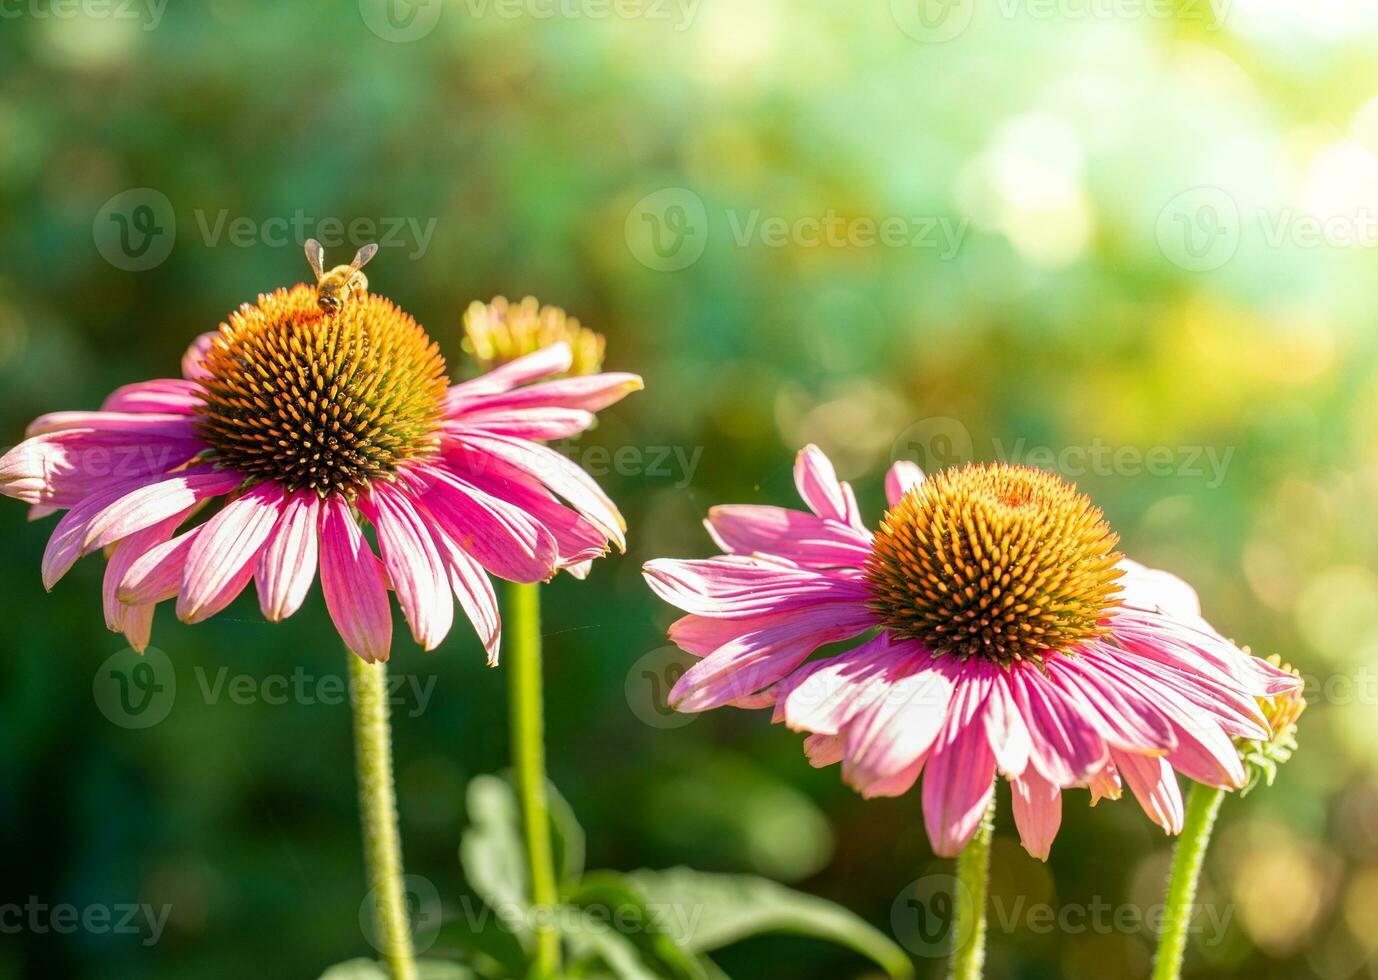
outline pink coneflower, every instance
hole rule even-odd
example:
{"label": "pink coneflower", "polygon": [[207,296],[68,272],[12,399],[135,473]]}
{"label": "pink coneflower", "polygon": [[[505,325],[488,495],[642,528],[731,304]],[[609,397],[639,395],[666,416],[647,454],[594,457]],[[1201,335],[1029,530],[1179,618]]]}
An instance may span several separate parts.
{"label": "pink coneflower", "polygon": [[[705,524],[725,556],[703,560],[658,560],[647,563],[644,575],[657,595],[689,613],[671,626],[671,640],[701,659],[675,685],[670,700],[682,712],[727,705],[774,708],[774,719],[809,734],[804,748],[815,766],[841,762],[844,778],[867,797],[906,793],[923,772],[922,800],[928,835],[937,853],[953,856],[972,838],[989,804],[996,772],[1012,783],[1014,816],[1026,850],[1045,860],[1060,822],[1062,789],[1088,785],[1096,797],[1117,796],[1126,783],[1150,817],[1172,834],[1181,829],[1183,806],[1173,769],[1204,784],[1237,788],[1247,779],[1231,737],[1260,738],[1269,734],[1256,698],[1295,687],[1295,678],[1239,650],[1201,619],[1194,591],[1178,578],[1122,558],[1101,512],[1064,479],[1031,468],[993,463],[946,470],[927,480],[912,463],[896,463],[885,480],[890,509],[874,532],[863,523],[851,487],[838,480],[825,454],[810,445],[798,455],[794,480],[811,513],[758,505],[714,507]],[[865,641],[838,655],[808,660],[820,646],[865,636]]]}
{"label": "pink coneflower", "polygon": [[[315,286],[300,285],[258,297],[194,343],[183,360],[183,378],[148,381],[118,389],[99,410],[44,415],[29,426],[28,438],[0,459],[0,492],[33,504],[36,516],[64,508],[41,565],[44,584],[50,589],[81,556],[104,548],[109,556],[103,592],[107,624],[140,650],[148,643],[155,604],[175,598],[178,618],[197,623],[226,607],[253,579],[264,616],[278,621],[300,608],[318,569],[329,613],[348,647],[366,661],[387,660],[393,631],[387,591],[394,591],[416,641],[428,650],[439,644],[452,626],[456,598],[494,661],[499,651],[499,612],[487,573],[519,582],[543,581],[562,568],[586,572],[588,561],[624,544],[622,517],[590,477],[541,441],[568,437],[593,425],[596,412],[642,386],[636,375],[608,373],[546,380],[571,368],[572,350],[559,342],[459,385],[449,385],[444,358],[415,320],[381,296],[362,293],[328,316],[321,310]],[[377,553],[360,525],[371,525]]]}

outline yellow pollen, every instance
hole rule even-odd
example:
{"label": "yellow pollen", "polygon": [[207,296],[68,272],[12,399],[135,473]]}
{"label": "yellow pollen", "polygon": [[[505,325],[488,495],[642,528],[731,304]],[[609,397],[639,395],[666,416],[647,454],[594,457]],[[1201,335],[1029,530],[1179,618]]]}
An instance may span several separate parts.
{"label": "yellow pollen", "polygon": [[445,359],[414,319],[381,296],[369,294],[352,298],[330,317],[319,309],[315,286],[299,285],[266,295],[232,313],[213,340],[205,359],[204,405],[198,408],[197,429],[213,447],[216,460],[256,478],[278,480],[290,489],[310,487],[323,496],[334,491],[352,495],[376,478],[386,478],[401,462],[434,453],[447,384]]}
{"label": "yellow pollen", "polygon": [[875,535],[873,552],[865,568],[872,595],[870,604],[891,632],[920,641],[937,654],[965,658],[976,654],[1004,664],[1027,659],[1039,661],[1049,653],[1068,649],[1105,631],[1101,623],[1119,591],[1117,537],[1087,497],[1058,476],[1028,467],[1004,464],[973,464],[940,472],[915,487],[885,515]]}

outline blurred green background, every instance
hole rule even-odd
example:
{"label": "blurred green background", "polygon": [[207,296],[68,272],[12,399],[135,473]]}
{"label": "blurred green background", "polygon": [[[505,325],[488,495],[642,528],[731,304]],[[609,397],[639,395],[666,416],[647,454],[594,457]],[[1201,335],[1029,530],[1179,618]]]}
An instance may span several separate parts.
{"label": "blurred green background", "polygon": [[[463,376],[458,317],[472,299],[533,294],[607,333],[609,368],[641,372],[648,384],[571,449],[621,504],[630,524],[630,552],[546,589],[550,772],[589,829],[591,866],[755,871],[837,901],[900,935],[908,884],[951,867],[928,851],[916,796],[867,803],[803,759],[798,737],[747,711],[676,719],[653,702],[676,667],[662,637],[673,613],[650,597],[637,571],[646,558],[710,554],[699,520],[713,502],[795,503],[789,465],[802,443],[821,444],[878,518],[883,470],[897,452],[931,467],[965,459],[1023,459],[1063,471],[1102,504],[1132,557],[1184,574],[1223,633],[1298,664],[1311,682],[1299,753],[1272,789],[1227,802],[1205,874],[1204,900],[1223,926],[1202,925],[1187,971],[1198,978],[1378,977],[1378,337],[1372,299],[1378,256],[1378,11],[1346,0],[924,0],[802,3],[772,0],[488,0],[181,4],[0,1],[0,439],[14,441],[40,412],[93,407],[118,384],[176,373],[184,345],[255,293],[303,279],[302,237],[321,237],[341,261],[368,238],[382,238],[370,280],[424,323]],[[318,592],[284,625],[265,624],[251,595],[194,629],[161,610],[153,639],[175,667],[176,697],[164,721],[137,731],[110,722],[92,695],[101,664],[125,645],[101,623],[99,559],[86,559],[48,596],[37,569],[51,525],[1,505],[4,656],[0,658],[0,902],[171,906],[162,934],[0,930],[0,976],[71,978],[313,977],[328,964],[370,952],[359,925],[362,879],[347,707],[316,695],[346,668]],[[1074,791],[1047,866],[1020,851],[1003,798],[996,840],[991,977],[1146,977],[1154,937],[1141,926],[1038,927],[1030,907],[1149,910],[1158,900],[1171,845],[1129,800],[1089,809]],[[438,652],[423,655],[399,633],[393,671],[431,692],[395,708],[400,804],[407,862],[453,910],[466,893],[456,858],[467,779],[505,767],[505,678],[460,626]],[[829,980],[867,975],[861,959],[812,941],[767,937],[718,957],[732,976]],[[262,681],[296,674],[313,694],[276,701]],[[921,975],[940,976],[941,960],[919,957]],[[215,686],[242,676],[246,697]]]}

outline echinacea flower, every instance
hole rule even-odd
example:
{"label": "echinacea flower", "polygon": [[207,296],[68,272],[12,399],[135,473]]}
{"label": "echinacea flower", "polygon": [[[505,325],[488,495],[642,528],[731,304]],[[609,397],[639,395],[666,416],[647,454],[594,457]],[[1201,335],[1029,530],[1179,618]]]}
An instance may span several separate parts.
{"label": "echinacea flower", "polygon": [[[452,626],[456,599],[494,662],[501,640],[498,606],[487,574],[522,582],[539,581],[623,546],[625,525],[616,507],[584,471],[542,442],[574,435],[595,423],[595,413],[642,386],[637,375],[609,373],[545,380],[568,371],[574,358],[569,346],[559,341],[465,383],[450,386],[442,354],[413,318],[376,293],[356,296],[331,316],[321,312],[315,286],[301,285],[260,296],[192,345],[183,361],[183,378],[154,380],[119,388],[98,411],[59,412],[36,419],[23,442],[0,458],[0,492],[32,504],[36,516],[65,508],[42,559],[43,582],[50,590],[81,556],[104,549],[108,554],[103,593],[107,624],[140,650],[148,643],[155,605],[175,598],[178,618],[196,623],[223,609],[253,580],[264,616],[277,622],[299,609],[318,570],[328,611],[348,648],[368,662],[388,659],[393,631],[388,591],[394,592],[415,640],[426,649],[437,647]],[[360,524],[371,525],[376,551]]]}
{"label": "echinacea flower", "polygon": [[[703,560],[654,560],[644,574],[657,595],[688,613],[669,628],[672,641],[700,659],[676,684],[669,699],[682,712],[725,706],[774,707],[774,720],[809,734],[804,749],[816,767],[841,761],[844,779],[867,797],[901,795],[921,777],[925,828],[936,852],[953,856],[973,837],[991,798],[997,773],[1012,783],[1014,815],[1025,849],[1044,860],[1060,825],[1062,790],[1086,785],[1098,796],[1116,796],[1126,783],[1150,817],[1171,833],[1180,831],[1183,809],[1174,770],[1210,786],[1241,787],[1247,777],[1231,738],[1266,738],[1269,728],[1256,699],[1292,689],[1295,678],[1235,648],[1201,618],[1194,591],[1178,578],[1124,559],[1100,510],[1061,477],[1019,465],[970,465],[925,478],[913,463],[897,463],[885,479],[890,509],[874,531],[863,522],[851,486],[838,480],[825,454],[810,445],[798,455],[794,481],[810,512],[758,505],[712,507],[705,525],[725,556]],[[818,647],[863,638],[838,655],[809,659]]]}

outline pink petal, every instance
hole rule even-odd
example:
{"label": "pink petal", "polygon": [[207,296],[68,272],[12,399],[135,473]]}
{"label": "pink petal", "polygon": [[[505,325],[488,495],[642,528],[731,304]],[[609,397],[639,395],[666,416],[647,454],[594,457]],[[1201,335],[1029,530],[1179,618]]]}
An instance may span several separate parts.
{"label": "pink petal", "polygon": [[888,635],[883,632],[858,646],[839,655],[810,662],[781,683],[775,718],[794,730],[833,735],[841,733],[858,711],[886,696],[895,667],[910,662],[913,655],[892,643]]}
{"label": "pink petal", "polygon": [[124,483],[151,475],[160,474],[186,463],[206,447],[197,439],[150,438],[139,433],[113,430],[68,429],[28,438],[0,457],[0,493],[33,504],[73,507],[90,495],[107,490],[112,483]]}
{"label": "pink petal", "polygon": [[1017,777],[1026,771],[1031,748],[1031,738],[1027,727],[1021,717],[1006,675],[1003,671],[993,677],[990,695],[987,702],[984,720],[988,740],[991,746],[999,771],[1007,777]]}
{"label": "pink petal", "polygon": [[533,408],[573,409],[588,413],[596,413],[644,387],[642,379],[634,374],[609,372],[590,375],[564,378],[530,385],[516,390],[472,396],[455,402],[457,410],[448,417],[467,422],[472,414],[483,414]]}
{"label": "pink petal", "polygon": [[277,622],[290,616],[300,608],[315,577],[318,555],[319,496],[312,490],[299,490],[287,497],[276,527],[258,556],[254,574],[261,610],[268,621]]}
{"label": "pink petal", "polygon": [[197,437],[191,421],[185,414],[144,412],[62,411],[43,415],[31,422],[26,430],[26,438],[64,431],[78,430],[90,434],[102,432],[123,434],[130,440],[191,440]]}
{"label": "pink petal", "polygon": [[443,533],[432,527],[434,541],[448,575],[451,588],[463,611],[469,619],[486,651],[489,667],[498,664],[501,636],[501,623],[499,606],[490,580],[480,565],[461,550]]}
{"label": "pink petal", "polygon": [[917,780],[924,767],[930,752],[926,751],[906,767],[889,776],[871,781],[865,785],[857,787],[864,799],[869,799],[901,796],[909,791]]}
{"label": "pink petal", "polygon": [[382,560],[414,638],[426,650],[432,650],[444,639],[453,624],[453,606],[448,575],[426,524],[409,498],[393,485],[378,482],[359,502],[360,509],[375,527]]}
{"label": "pink petal", "polygon": [[119,599],[119,586],[128,569],[151,548],[168,540],[182,521],[190,514],[190,510],[151,527],[138,532],[118,542],[111,550],[103,580],[102,595],[106,624],[111,631],[122,632],[130,607]]}
{"label": "pink petal", "polygon": [[1061,791],[1059,787],[1043,778],[1035,768],[1028,768],[1022,776],[1011,782],[1013,814],[1023,847],[1030,855],[1044,861],[1048,859],[1051,845],[1059,830],[1061,819]]}
{"label": "pink petal", "polygon": [[1060,786],[1068,786],[1084,782],[1091,773],[1102,766],[1108,757],[1107,747],[1092,721],[1080,707],[1043,676],[1037,667],[1027,662],[1022,662],[1009,669],[1008,676],[1016,706],[1028,729],[1031,738],[1030,760],[1046,778]]}
{"label": "pink petal", "polygon": [[1166,760],[1125,752],[1111,751],[1117,769],[1148,816],[1169,834],[1175,835],[1181,832],[1184,820],[1184,807],[1179,785],[1171,767]]}
{"label": "pink petal", "polygon": [[201,334],[189,346],[183,356],[181,364],[182,372],[185,379],[198,381],[210,377],[210,373],[204,368],[204,360],[218,334],[218,330]]}
{"label": "pink petal", "polygon": [[130,606],[149,605],[175,597],[179,591],[184,567],[192,546],[205,525],[198,525],[162,544],[154,546],[133,562],[119,584],[117,595],[120,601]]}
{"label": "pink petal", "polygon": [[608,553],[607,537],[577,513],[557,500],[538,484],[511,478],[498,479],[481,476],[465,476],[468,482],[489,495],[509,502],[524,512],[531,521],[548,531],[555,541],[560,565],[573,571],[573,565],[585,564],[590,559],[600,557]]}
{"label": "pink petal", "polygon": [[458,420],[446,421],[445,430],[461,436],[467,433],[486,433],[530,440],[555,440],[573,437],[587,430],[597,422],[596,416],[586,411],[570,409],[540,407],[524,409],[468,414]]}
{"label": "pink petal", "polygon": [[800,451],[797,457],[794,472],[796,486],[801,497],[814,513],[821,518],[829,519],[845,524],[852,524],[856,518],[855,510],[837,477],[831,462],[818,447],[811,444]]}
{"label": "pink petal", "polygon": [[954,690],[954,681],[945,665],[920,657],[904,665],[904,674],[897,668],[884,698],[877,699],[853,715],[847,726],[843,777],[853,787],[863,791],[901,772],[926,755],[946,722]]}
{"label": "pink petal", "polygon": [[738,635],[691,667],[676,683],[669,696],[669,703],[679,711],[688,712],[704,711],[748,696],[780,679],[820,646],[852,637],[870,628],[873,618],[868,609],[838,610],[823,608],[803,611],[790,616],[776,617],[755,629]]}
{"label": "pink petal", "polygon": [[450,387],[446,400],[447,413],[458,410],[466,401],[478,396],[506,392],[524,383],[567,371],[573,363],[572,351],[566,343],[558,342],[533,353],[517,359],[468,381]]}
{"label": "pink petal", "polygon": [[664,600],[688,612],[708,616],[732,618],[777,613],[806,608],[822,603],[865,605],[871,596],[863,582],[741,557],[728,557],[700,560],[655,559],[644,564],[643,575],[653,591]]}
{"label": "pink petal", "polygon": [[974,836],[985,813],[994,789],[994,757],[986,737],[982,717],[984,705],[990,689],[989,675],[963,675],[955,690],[949,715],[932,749],[925,768],[922,791],[925,826],[935,853],[945,857],[955,856]]}
{"label": "pink petal", "polygon": [[142,484],[136,483],[119,483],[101,492],[93,494],[75,505],[59,520],[49,538],[41,563],[41,576],[45,589],[50,591],[79,558],[97,549],[84,545],[91,522],[112,504]]}
{"label": "pink petal", "polygon": [[[602,530],[621,550],[625,551],[625,522],[616,507],[587,473],[564,456],[544,445],[504,436],[481,433],[471,433],[464,436],[461,445],[478,454],[486,454],[527,473],[571,504],[579,513]],[[470,463],[481,472],[480,461],[470,459]]]}
{"label": "pink petal", "polygon": [[706,526],[714,540],[725,552],[743,554],[761,553],[777,555],[807,567],[863,566],[871,551],[870,536],[842,523],[820,518],[810,513],[763,505],[727,505],[710,508]]}
{"label": "pink petal", "polygon": [[909,461],[900,460],[894,463],[887,473],[885,480],[885,486],[888,505],[893,508],[907,494],[909,490],[921,483],[924,479],[924,475],[921,469],[915,464]]}
{"label": "pink petal", "polygon": [[320,568],[322,587],[328,611],[347,647],[367,662],[386,661],[389,656],[392,631],[392,622],[383,567],[365,540],[346,502],[338,494],[325,499],[320,508]]}
{"label": "pink petal", "polygon": [[1078,655],[1051,659],[1046,666],[1047,675],[1066,696],[1075,701],[1111,747],[1138,752],[1164,753],[1176,747],[1177,741],[1169,721],[1154,705],[1154,699],[1140,688],[1122,683],[1115,674],[1102,669],[1096,660]]}
{"label": "pink petal", "polygon": [[106,508],[90,522],[83,545],[88,550],[104,547],[136,531],[159,522],[208,498],[228,493],[236,488],[243,480],[242,476],[230,470],[188,470],[164,480],[143,486],[125,495]]}
{"label": "pink petal", "polygon": [[445,534],[453,543],[494,574],[511,581],[533,582],[546,580],[553,575],[559,561],[558,545],[551,533],[523,509],[498,496],[490,494],[450,471],[437,467],[427,473],[431,488],[420,497],[421,506],[432,520],[432,531]]}
{"label": "pink petal", "polygon": [[1180,578],[1166,571],[1150,568],[1130,559],[1123,558],[1118,565],[1123,574],[1118,582],[1123,590],[1120,599],[1121,604],[1133,608],[1164,612],[1177,618],[1189,621],[1196,621],[1201,619],[1201,608],[1198,595],[1190,585]]}
{"label": "pink petal", "polygon": [[139,412],[192,414],[204,401],[199,393],[203,390],[198,382],[180,379],[156,379],[123,386],[112,392],[101,406],[102,412]]}
{"label": "pink petal", "polygon": [[804,739],[804,750],[810,765],[816,768],[823,768],[840,762],[843,757],[845,741],[844,737],[840,735],[829,735],[811,734]]}
{"label": "pink petal", "polygon": [[206,523],[189,551],[183,571],[181,588],[176,607],[177,618],[189,623],[200,622],[225,608],[251,580],[258,554],[273,532],[282,513],[284,492],[280,484],[265,481],[228,504]]}

